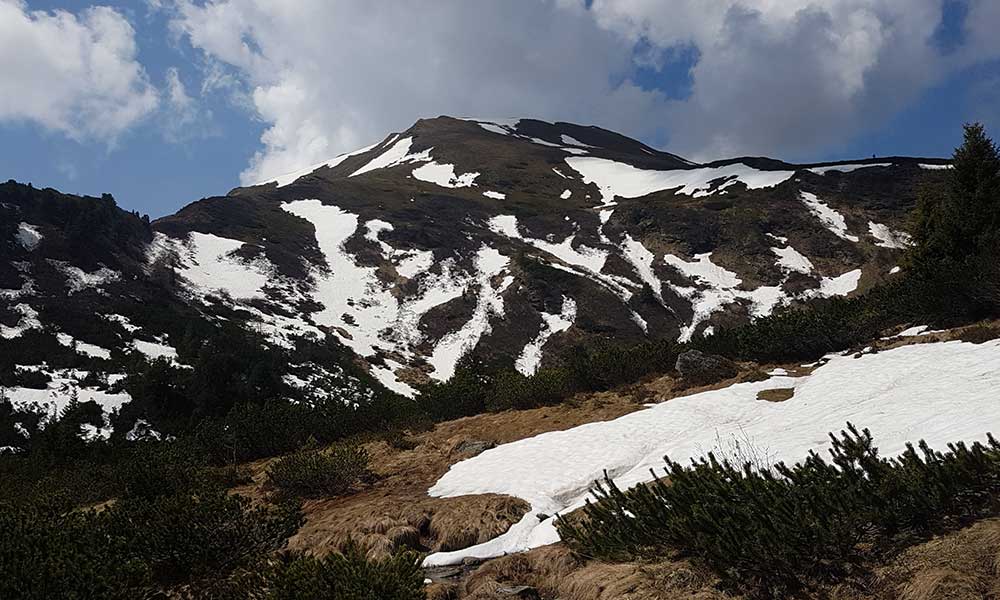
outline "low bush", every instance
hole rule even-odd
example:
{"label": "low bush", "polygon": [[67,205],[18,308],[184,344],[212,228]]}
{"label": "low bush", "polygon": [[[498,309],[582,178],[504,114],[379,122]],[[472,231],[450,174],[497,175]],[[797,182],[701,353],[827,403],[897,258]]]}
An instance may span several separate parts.
{"label": "low bush", "polygon": [[304,598],[322,598],[330,600],[424,600],[423,575],[419,565],[418,554],[411,552],[402,552],[384,560],[372,561],[367,559],[362,551],[354,543],[348,543],[341,554],[332,554],[320,559],[307,555],[288,555],[283,562],[274,568],[268,579],[269,593],[265,596],[269,600],[298,600]]}
{"label": "low bush", "polygon": [[712,455],[685,467],[667,459],[666,474],[651,484],[622,491],[608,478],[596,487],[597,502],[588,504],[578,522],[561,518],[558,527],[562,536],[577,552],[600,558],[629,559],[678,551],[697,557],[714,569],[726,586],[762,597],[773,597],[799,590],[812,582],[850,575],[862,567],[868,555],[889,552],[940,529],[959,525],[1000,510],[1000,444],[990,436],[988,445],[950,444],[947,453],[933,451],[923,442],[891,460],[879,456],[868,431],[859,432],[851,426],[839,436],[832,435],[831,463],[814,453],[792,467],[777,463],[771,470],[720,462]]}
{"label": "low bush", "polygon": [[0,538],[0,565],[4,566],[4,577],[0,578],[0,597],[30,599],[67,598],[137,598],[155,590],[166,590],[177,586],[198,587],[202,578],[224,578],[231,570],[258,561],[278,548],[302,524],[298,511],[286,505],[273,510],[251,507],[248,499],[218,489],[201,491],[198,495],[182,494],[152,498],[122,499],[104,508],[60,513],[29,507],[0,506],[0,525],[5,533]]}
{"label": "low bush", "polygon": [[268,467],[267,474],[268,483],[284,494],[303,497],[335,496],[348,492],[356,483],[369,476],[368,465],[369,458],[366,451],[358,446],[343,444],[334,447],[324,452],[306,449],[277,460]]}

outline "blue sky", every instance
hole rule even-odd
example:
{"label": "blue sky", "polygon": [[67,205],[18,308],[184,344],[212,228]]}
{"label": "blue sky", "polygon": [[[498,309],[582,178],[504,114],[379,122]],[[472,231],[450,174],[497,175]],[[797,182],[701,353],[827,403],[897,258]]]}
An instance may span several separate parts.
{"label": "blue sky", "polygon": [[[598,124],[622,131],[664,149],[702,159],[749,153],[803,162],[885,155],[947,156],[960,139],[962,122],[979,119],[1000,130],[1000,48],[977,32],[1000,12],[977,0],[904,0],[895,13],[889,1],[831,0],[803,1],[797,12],[775,12],[760,0],[729,0],[725,13],[693,9],[689,0],[676,0],[669,20],[657,9],[605,1],[570,6],[568,1],[541,1],[530,9],[490,1],[476,8],[483,14],[493,11],[491,30],[462,33],[470,15],[461,3],[440,2],[426,32],[410,29],[420,20],[374,11],[363,2],[328,3],[302,0],[298,11],[275,7],[273,15],[245,0],[129,2],[108,2],[103,22],[91,17],[92,2],[0,0],[0,7],[23,19],[7,21],[33,35],[61,10],[82,27],[54,30],[61,39],[75,32],[96,48],[113,42],[86,33],[103,30],[99,23],[129,24],[135,53],[120,50],[130,35],[117,38],[115,68],[132,75],[131,83],[114,96],[102,84],[74,87],[106,64],[96,59],[89,69],[48,82],[45,69],[14,70],[7,95],[32,88],[67,95],[59,108],[42,110],[27,102],[0,109],[0,176],[75,193],[112,193],[122,207],[160,217],[202,197],[221,194],[260,175],[274,175],[368,143],[421,117],[449,114],[532,116]],[[65,124],[81,106],[92,107],[97,93],[100,107],[117,115],[104,130],[82,122]],[[27,56],[32,51],[59,53],[52,45],[5,47],[30,66],[58,62],[60,56]],[[834,45],[802,48],[817,36],[810,28],[822,28]],[[919,46],[895,48],[902,42],[918,31],[924,34]],[[375,46],[358,37],[356,23],[364,23]],[[832,77],[844,79],[821,94],[814,89]],[[424,56],[410,65],[411,56],[424,52],[437,57],[432,69]],[[536,22],[545,28],[547,40],[529,30]],[[830,72],[817,84],[808,77],[826,68]],[[178,80],[184,90],[179,101],[172,99]],[[139,114],[122,117],[126,104]]]}

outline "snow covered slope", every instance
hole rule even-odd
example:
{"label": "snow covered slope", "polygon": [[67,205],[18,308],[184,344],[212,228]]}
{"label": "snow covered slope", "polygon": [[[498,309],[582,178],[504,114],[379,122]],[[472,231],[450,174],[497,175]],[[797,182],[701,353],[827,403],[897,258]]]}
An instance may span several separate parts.
{"label": "snow covered slope", "polygon": [[[1000,433],[1000,404],[995,391],[1000,388],[1000,339],[978,345],[959,341],[911,345],[873,354],[831,356],[810,374],[802,377],[775,375],[764,381],[745,383],[671,400],[608,422],[594,423],[502,445],[453,466],[429,491],[431,496],[445,497],[492,493],[515,496],[530,502],[532,510],[505,534],[487,543],[454,552],[431,554],[425,565],[455,564],[467,556],[485,558],[529,549],[558,541],[553,516],[582,506],[594,481],[606,470],[618,486],[626,488],[651,479],[650,468],[662,473],[664,456],[681,463],[711,452],[730,459],[734,441],[751,444],[768,463],[801,461],[811,449],[822,452],[830,446],[827,433],[842,430],[848,422],[871,430],[881,454],[894,456],[921,439],[939,449],[954,441],[985,441],[987,433]],[[795,394],[783,403],[756,399],[758,391],[791,388]],[[550,515],[540,522],[539,514]]]}
{"label": "snow covered slope", "polygon": [[[414,395],[417,384],[449,378],[461,358],[470,354],[530,373],[560,358],[573,345],[609,338],[628,344],[653,338],[688,339],[814,298],[855,293],[890,277],[909,241],[904,227],[920,181],[948,177],[934,159],[881,158],[835,165],[794,165],[770,159],[742,158],[700,165],[604,129],[529,119],[438,119],[423,120],[372,145],[219,197],[201,200],[150,224],[99,199],[59,196],[71,211],[46,198],[59,194],[9,185],[0,191],[4,225],[0,230],[0,334],[12,340],[47,327],[113,353],[152,344],[176,346],[176,328],[156,313],[246,323],[285,347],[301,336],[332,339],[349,350],[378,381],[401,394]],[[85,327],[79,321],[89,314],[126,316],[136,329]],[[93,210],[108,221],[106,235],[87,237],[87,218],[64,216]]]}

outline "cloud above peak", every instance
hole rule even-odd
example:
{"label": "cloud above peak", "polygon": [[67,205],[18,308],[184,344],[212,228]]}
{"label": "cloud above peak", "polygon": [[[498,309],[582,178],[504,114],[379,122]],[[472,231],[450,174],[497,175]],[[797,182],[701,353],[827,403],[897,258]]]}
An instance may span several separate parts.
{"label": "cloud above peak", "polygon": [[155,110],[159,103],[158,93],[150,83],[142,66],[138,61],[134,29],[121,14],[108,7],[90,7],[77,15],[64,11],[29,11],[26,4],[18,0],[0,0],[0,56],[6,57],[0,69],[0,121],[36,123],[49,130],[63,133],[76,140],[94,139],[109,142]]}
{"label": "cloud above peak", "polygon": [[[174,31],[203,53],[213,78],[222,73],[242,86],[241,95],[266,125],[261,147],[241,176],[245,183],[268,178],[367,144],[422,117],[444,114],[528,116],[596,124],[648,140],[665,131],[668,150],[700,159],[743,154],[767,154],[790,158],[836,147],[885,121],[960,68],[1000,56],[1000,46],[982,23],[999,24],[995,1],[969,0],[957,50],[945,53],[937,41],[947,0],[670,0],[595,0],[588,5],[579,0],[403,2],[293,0],[277,3],[254,0],[175,0],[170,6]],[[677,56],[692,58],[683,82],[662,65]]]}

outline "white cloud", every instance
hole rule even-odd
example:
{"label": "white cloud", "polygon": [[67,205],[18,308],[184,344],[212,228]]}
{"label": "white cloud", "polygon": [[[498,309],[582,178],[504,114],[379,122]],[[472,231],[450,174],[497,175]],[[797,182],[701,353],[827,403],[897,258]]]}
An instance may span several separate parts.
{"label": "white cloud", "polygon": [[[589,10],[581,0],[540,0],[532,2],[442,0],[438,2],[290,0],[272,3],[261,0],[175,0],[173,28],[204,54],[208,64],[228,67],[214,73],[240,77],[255,115],[269,125],[262,137],[262,147],[241,177],[248,183],[293,170],[369,143],[420,118],[435,115],[524,116],[592,123],[640,137],[666,130],[670,150],[702,159],[749,153],[791,158],[838,146],[871,126],[881,123],[955,70],[1000,54],[995,0],[970,0],[966,45],[952,56],[944,56],[933,44],[944,0],[595,0]],[[677,101],[658,91],[640,89],[630,78],[636,66],[657,68],[665,54],[696,48],[690,96]],[[226,78],[227,88],[241,89]]]}
{"label": "white cloud", "polygon": [[164,92],[165,102],[163,133],[168,142],[179,143],[192,139],[208,137],[220,133],[212,121],[212,113],[200,102],[189,95],[176,67],[170,67],[166,73],[166,88]]}
{"label": "white cloud", "polygon": [[673,149],[702,159],[762,152],[794,155],[841,143],[873,124],[882,122],[939,79],[949,66],[933,46],[933,35],[941,19],[942,0],[810,0],[802,3],[783,0],[722,0],[709,3],[693,0],[666,3],[653,0],[596,0],[592,10],[602,26],[665,48],[690,43],[699,49],[700,59],[691,72],[693,87],[691,96],[673,107],[670,118]]}
{"label": "white cloud", "polygon": [[406,128],[418,118],[443,114],[497,116],[513,115],[594,122],[633,133],[641,132],[645,120],[666,107],[658,94],[611,83],[631,71],[631,47],[616,33],[601,29],[582,5],[575,3],[490,1],[392,2],[304,0],[284,2],[233,0],[197,4],[183,0],[176,5],[175,27],[212,59],[234,66],[249,84],[256,114],[270,125],[262,137],[263,147],[241,178],[246,182],[265,179],[376,141],[390,131]]}
{"label": "white cloud", "polygon": [[32,122],[79,140],[94,139],[111,142],[122,132],[156,109],[159,97],[136,58],[135,32],[127,20],[119,13],[109,7],[90,7],[75,15],[65,11],[29,11],[25,3],[18,0],[0,0],[0,65],[0,121]]}

